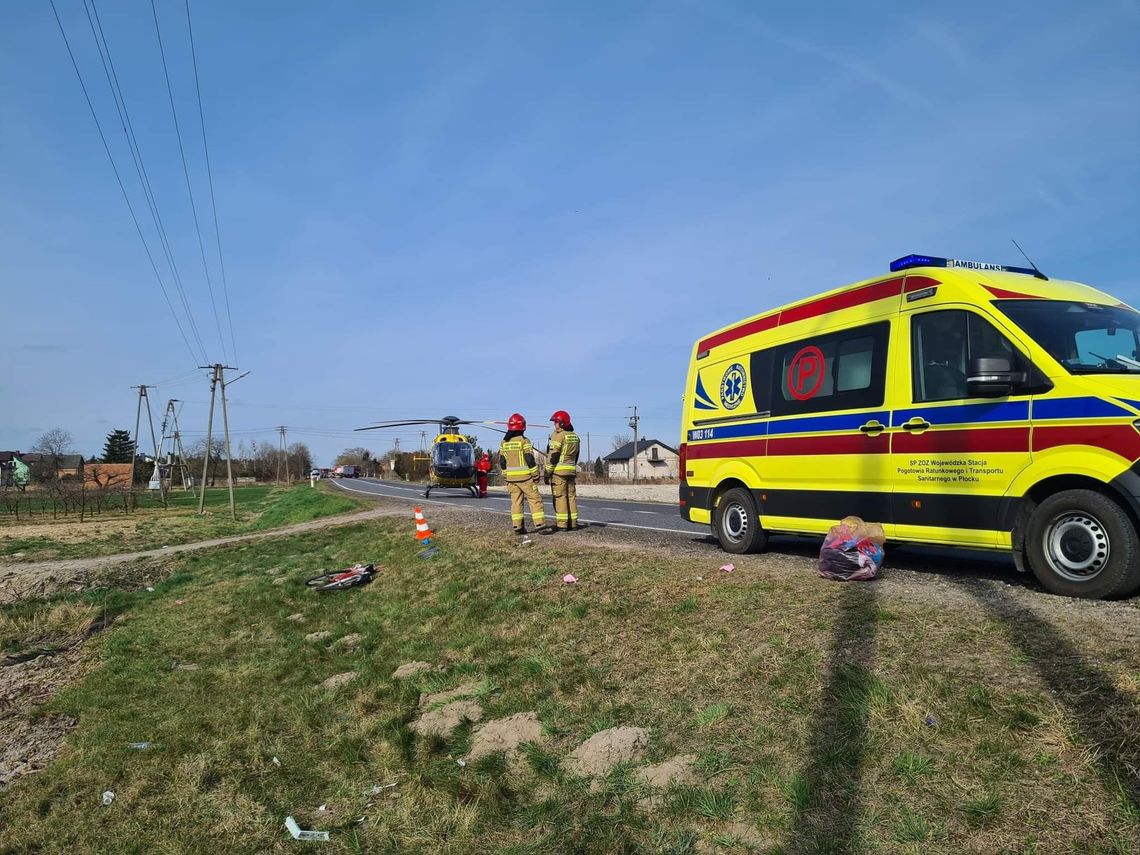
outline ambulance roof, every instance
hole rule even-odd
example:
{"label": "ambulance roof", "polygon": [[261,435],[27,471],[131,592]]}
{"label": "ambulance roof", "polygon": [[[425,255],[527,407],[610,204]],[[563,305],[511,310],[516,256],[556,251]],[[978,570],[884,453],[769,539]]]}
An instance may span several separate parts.
{"label": "ambulance roof", "polygon": [[1034,269],[921,255],[911,255],[891,262],[891,273],[847,285],[802,299],[731,324],[704,336],[698,342],[698,352],[703,352],[727,342],[801,320],[901,295],[904,277],[930,277],[932,285],[941,284],[962,289],[961,300],[1030,299],[1062,300],[1114,305],[1124,305],[1117,299],[1081,283],[1046,278]]}

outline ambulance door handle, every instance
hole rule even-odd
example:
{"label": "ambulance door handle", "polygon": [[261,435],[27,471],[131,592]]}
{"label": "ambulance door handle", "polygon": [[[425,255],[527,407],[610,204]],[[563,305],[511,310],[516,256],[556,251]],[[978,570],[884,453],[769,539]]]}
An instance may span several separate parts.
{"label": "ambulance door handle", "polygon": [[903,425],[902,428],[907,431],[914,432],[919,432],[924,431],[930,428],[931,424],[920,417],[915,417]]}
{"label": "ambulance door handle", "polygon": [[865,434],[872,435],[876,435],[883,432],[887,427],[876,420],[873,420],[863,425],[858,429]]}

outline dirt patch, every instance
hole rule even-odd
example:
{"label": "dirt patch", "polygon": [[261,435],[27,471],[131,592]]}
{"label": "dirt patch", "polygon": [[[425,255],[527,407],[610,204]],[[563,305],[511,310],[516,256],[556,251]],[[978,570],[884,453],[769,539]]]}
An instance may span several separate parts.
{"label": "dirt patch", "polygon": [[298,623],[303,623],[307,620],[303,613],[295,613],[288,616],[287,620]]}
{"label": "dirt patch", "polygon": [[306,635],[304,640],[311,642],[321,641],[328,638],[333,634],[329,631],[316,631]]}
{"label": "dirt patch", "polygon": [[481,707],[476,702],[463,700],[452,702],[437,710],[432,710],[426,713],[418,720],[409,725],[410,729],[421,736],[436,735],[434,736],[448,737],[463,723],[467,721],[475,722],[481,720],[483,712]]}
{"label": "dirt patch", "polygon": [[462,698],[467,698],[475,696],[481,687],[479,683],[467,682],[453,689],[430,694],[421,694],[419,704],[422,707],[447,703]]}
{"label": "dirt patch", "polygon": [[81,650],[75,649],[59,655],[46,655],[27,661],[0,667],[0,789],[28,773],[40,771],[58,755],[67,734],[77,723],[74,719],[64,716],[34,716],[34,710],[52,698],[60,689],[81,677],[85,670],[85,661]]}
{"label": "dirt patch", "polygon": [[330,648],[336,648],[353,649],[359,646],[364,639],[364,635],[357,633],[352,633],[341,638],[331,644]]}
{"label": "dirt patch", "polygon": [[572,774],[584,777],[604,775],[621,763],[639,760],[644,754],[649,742],[649,730],[637,727],[623,726],[600,731],[592,736],[576,748],[564,762],[564,768]]}
{"label": "dirt patch", "polygon": [[336,689],[341,687],[356,679],[359,674],[354,671],[333,675],[321,682],[321,686],[327,689]]}
{"label": "dirt patch", "polygon": [[672,785],[689,785],[694,784],[698,781],[693,768],[698,759],[697,755],[679,755],[661,763],[647,766],[637,770],[635,774],[644,784],[657,789],[665,789]]}
{"label": "dirt patch", "polygon": [[399,666],[392,674],[392,679],[407,679],[418,674],[432,671],[435,668],[429,663],[418,661],[413,661]]}
{"label": "dirt patch", "polygon": [[504,718],[491,721],[483,726],[472,736],[470,753],[468,759],[474,761],[484,756],[498,752],[515,753],[521,744],[529,742],[538,743],[545,741],[545,735],[535,712],[523,712]]}

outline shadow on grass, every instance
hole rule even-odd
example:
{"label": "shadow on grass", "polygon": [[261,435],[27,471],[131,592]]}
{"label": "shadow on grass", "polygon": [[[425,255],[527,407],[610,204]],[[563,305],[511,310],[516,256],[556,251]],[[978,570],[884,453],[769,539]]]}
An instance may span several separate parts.
{"label": "shadow on grass", "polygon": [[859,849],[859,828],[862,810],[860,779],[867,748],[869,703],[876,684],[871,668],[874,657],[876,593],[873,586],[846,582],[839,596],[828,666],[827,682],[822,694],[806,765],[789,784],[788,793],[795,809],[794,823],[788,840],[787,851],[791,853],[850,852]]}
{"label": "shadow on grass", "polygon": [[1109,788],[1117,794],[1123,808],[1140,818],[1140,710],[1116,688],[1109,676],[1085,659],[1063,634],[1029,608],[1016,602],[1008,593],[997,586],[976,586],[959,582],[960,586],[971,594],[993,619],[1000,621],[1007,627],[1009,637],[1056,699],[1067,707],[1078,722],[1080,738],[1095,751],[1097,765]]}

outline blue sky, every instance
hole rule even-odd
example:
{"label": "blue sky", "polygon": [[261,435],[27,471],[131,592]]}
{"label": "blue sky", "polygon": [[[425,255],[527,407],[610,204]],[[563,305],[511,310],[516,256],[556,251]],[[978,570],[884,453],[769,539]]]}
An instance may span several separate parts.
{"label": "blue sky", "polygon": [[[504,418],[516,409],[541,424],[554,408],[568,409],[598,455],[626,427],[626,406],[640,405],[643,433],[676,444],[684,373],[691,342],[707,331],[790,300],[883,272],[890,259],[913,251],[1018,264],[1010,239],[1016,237],[1048,274],[1088,282],[1134,304],[1140,301],[1140,9],[1136,2],[769,4],[738,2],[319,3],[193,0],[194,27],[239,366],[253,373],[232,388],[231,424],[239,438],[276,439],[271,426],[284,423],[326,463],[346,444],[418,444],[418,433],[352,435],[349,429],[390,416]],[[0,283],[8,310],[0,385],[0,447],[26,449],[45,429],[63,425],[86,454],[99,452],[105,432],[134,420],[133,384],[157,383],[156,404],[177,396],[186,433],[204,428],[208,387],[171,320],[111,172],[49,6],[27,2],[0,10]],[[208,359],[223,359],[194,231],[148,2],[101,0],[99,15]],[[209,262],[216,263],[182,0],[157,0]],[[55,0],[137,210],[146,210],[80,0]],[[217,266],[210,271],[226,328]]]}

